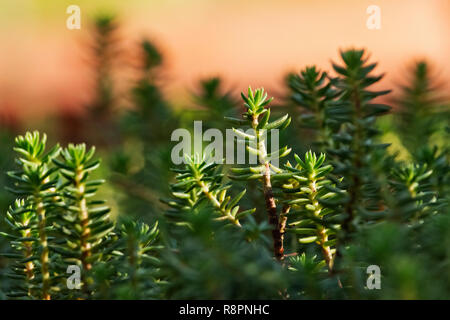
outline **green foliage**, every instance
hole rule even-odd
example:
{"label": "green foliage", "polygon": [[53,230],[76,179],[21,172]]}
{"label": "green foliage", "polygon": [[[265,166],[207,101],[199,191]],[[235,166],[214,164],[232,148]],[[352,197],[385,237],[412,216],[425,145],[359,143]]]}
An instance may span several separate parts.
{"label": "green foliage", "polygon": [[33,296],[35,294],[33,289],[36,277],[35,263],[32,261],[33,255],[37,250],[36,245],[38,237],[38,223],[36,215],[30,210],[27,210],[24,200],[16,200],[14,205],[10,207],[6,214],[5,220],[11,229],[10,233],[1,232],[0,235],[9,240],[13,252],[2,254],[8,258],[14,258],[16,262],[11,265],[11,270],[8,276],[16,281],[15,285],[10,288],[9,297]]}
{"label": "green foliage", "polygon": [[[37,238],[30,237],[31,243],[28,243],[30,254],[27,259],[37,259],[33,264],[40,266],[40,272],[32,277],[28,275],[29,280],[36,279],[37,283],[33,287],[40,287],[36,294],[38,298],[46,299],[50,299],[50,293],[54,275],[50,269],[51,260],[49,246],[49,239],[48,235],[49,229],[48,219],[52,219],[52,212],[51,208],[54,207],[56,186],[57,180],[55,174],[55,169],[51,167],[51,160],[58,155],[60,148],[56,146],[46,153],[46,144],[47,138],[45,134],[42,136],[37,132],[31,133],[27,132],[24,136],[18,136],[15,141],[16,145],[14,149],[18,154],[17,162],[19,166],[19,170],[8,172],[8,175],[14,180],[14,189],[9,189],[18,196],[19,202],[16,202],[16,207],[9,213],[15,215],[20,214],[25,211],[31,212],[34,220],[37,224],[30,224],[28,235],[37,234],[38,243],[35,247],[32,242]],[[35,297],[28,283],[24,289],[27,289],[13,294],[17,296],[21,295]],[[24,258],[16,255],[16,263],[19,263]]]}
{"label": "green foliage", "polygon": [[83,271],[83,291],[88,292],[90,283],[89,274],[93,264],[99,261],[106,261],[108,257],[108,242],[107,235],[114,229],[114,225],[110,220],[109,216],[110,208],[104,205],[104,200],[92,200],[96,193],[98,187],[105,181],[90,179],[91,173],[100,166],[100,160],[93,160],[95,148],[87,150],[85,144],[74,145],[70,144],[61,151],[61,159],[52,159],[64,181],[58,187],[60,197],[58,205],[60,212],[55,220],[54,225],[61,234],[62,238],[67,240],[51,247],[56,252],[60,254],[65,263],[80,266]]}
{"label": "green foliage", "polygon": [[95,19],[92,28],[91,34],[93,38],[92,51],[92,65],[96,73],[96,94],[95,99],[89,107],[93,115],[99,117],[106,116],[108,112],[111,112],[114,100],[113,80],[111,72],[113,61],[117,54],[117,21],[113,14],[100,14]]}
{"label": "green foliage", "polygon": [[321,153],[319,157],[310,151],[305,156],[304,161],[295,154],[295,159],[298,164],[294,167],[288,164],[285,169],[293,173],[291,178],[283,183],[282,188],[286,195],[285,203],[293,208],[287,216],[287,232],[291,232],[300,236],[298,240],[301,244],[316,243],[320,248],[327,266],[330,271],[332,270],[335,251],[335,246],[340,226],[337,215],[342,213],[342,200],[345,193],[336,187],[327,177],[332,170],[332,165],[324,165],[325,155]]}
{"label": "green foliage", "polygon": [[[345,297],[355,299],[448,299],[450,286],[448,269],[449,255],[448,245],[450,224],[448,214],[441,214],[430,217],[423,228],[418,233],[407,225],[389,222],[375,225],[358,232],[354,243],[344,257],[344,265],[349,271],[341,281],[350,284]],[[380,267],[382,276],[381,281],[381,290],[369,290],[365,289],[367,277],[366,270],[367,266],[372,264]]]}
{"label": "green foliage", "polygon": [[208,161],[204,158],[200,161],[198,156],[191,157],[186,156],[186,164],[184,169],[172,169],[179,174],[176,176],[177,182],[171,185],[171,190],[172,200],[162,200],[172,208],[167,213],[171,217],[183,223],[186,218],[182,215],[194,210],[204,201],[208,202],[215,212],[219,215],[218,220],[225,220],[237,226],[241,226],[239,220],[252,213],[254,209],[239,211],[238,201],[245,195],[245,189],[234,198],[227,196],[227,192],[231,185],[222,183],[223,175],[218,164]]}
{"label": "green foliage", "polygon": [[[271,225],[274,250],[275,257],[280,260],[284,258],[283,237],[283,233],[285,221],[280,223],[275,200],[272,188],[272,180],[286,178],[283,174],[283,170],[273,164],[274,161],[284,157],[290,153],[291,149],[286,146],[271,153],[267,153],[268,136],[286,128],[290,123],[291,119],[288,114],[281,117],[274,121],[270,121],[270,108],[265,108],[273,99],[267,99],[267,93],[262,89],[256,89],[255,92],[249,87],[247,96],[241,93],[246,111],[242,116],[243,119],[229,118],[225,118],[229,121],[242,127],[251,127],[246,133],[241,129],[233,129],[241,141],[249,144],[246,146],[249,156],[249,163],[252,164],[252,155],[257,165],[231,169],[232,174],[229,177],[234,180],[247,181],[257,179],[261,181],[263,189],[264,200],[267,212],[269,224]],[[280,215],[285,214],[289,209],[287,206]]]}
{"label": "green foliage", "polygon": [[200,81],[200,87],[197,93],[194,93],[193,97],[196,105],[202,109],[194,111],[192,115],[196,119],[202,119],[208,127],[224,129],[225,128],[223,118],[227,116],[236,116],[238,110],[237,108],[238,102],[232,94],[223,89],[223,80],[217,77],[210,77],[212,78],[207,78]]}
{"label": "green foliage", "polygon": [[448,146],[441,148],[434,146],[433,148],[427,147],[422,148],[417,154],[416,159],[417,162],[427,166],[433,173],[428,177],[427,181],[430,185],[430,189],[435,192],[439,199],[443,200],[448,209],[450,202],[450,160],[449,156],[450,147]]}
{"label": "green foliage", "polygon": [[380,192],[381,184],[377,176],[375,167],[379,165],[374,159],[382,163],[387,161],[382,151],[388,146],[376,141],[380,133],[375,124],[376,118],[390,110],[389,106],[372,101],[390,91],[374,91],[368,90],[371,86],[381,80],[382,76],[371,75],[377,63],[369,63],[364,50],[349,49],[341,52],[343,65],[333,64],[333,68],[338,76],[331,78],[324,72],[318,70],[314,67],[308,67],[298,75],[288,75],[288,84],[291,90],[290,98],[305,111],[301,116],[301,125],[315,132],[315,138],[312,142],[316,145],[321,152],[326,152],[335,170],[335,174],[343,177],[343,188],[349,191],[346,198],[345,213],[347,217],[343,222],[343,229],[348,233],[353,231],[364,217],[377,215],[383,202]]}
{"label": "green foliage", "polygon": [[337,101],[346,106],[350,111],[349,117],[342,122],[338,132],[333,136],[335,148],[328,149],[336,174],[344,176],[344,188],[350,191],[345,211],[346,210],[347,217],[343,224],[344,230],[351,231],[358,222],[358,215],[367,213],[367,211],[377,211],[380,205],[380,196],[378,192],[377,178],[373,171],[373,154],[378,150],[386,148],[384,144],[377,143],[376,138],[380,132],[375,126],[375,118],[389,111],[390,107],[371,101],[390,92],[388,91],[368,91],[369,87],[381,80],[382,76],[375,76],[371,74],[377,63],[368,63],[363,50],[350,50],[341,52],[341,57],[345,65],[341,66],[333,63],[333,68],[339,77],[332,79],[333,84],[341,93]]}
{"label": "green foliage", "polygon": [[[5,219],[10,228],[8,233],[4,232],[0,234],[10,241],[11,251],[3,255],[12,260],[11,271],[8,275],[13,281],[9,290],[8,296],[36,299],[79,299],[115,297],[127,298],[155,296],[154,290],[148,287],[148,283],[138,284],[139,279],[157,272],[157,267],[152,265],[157,259],[148,254],[159,247],[155,244],[158,234],[157,224],[151,230],[147,225],[122,219],[118,230],[109,215],[110,208],[104,205],[105,201],[95,199],[97,189],[104,181],[100,179],[91,179],[92,172],[99,167],[101,161],[93,159],[95,148],[87,149],[85,144],[74,145],[70,143],[67,148],[61,149],[58,145],[46,152],[46,135],[41,135],[36,131],[16,138],[17,163],[20,169],[8,173],[14,183],[14,188],[8,188],[18,197],[14,205],[10,207]],[[65,273],[69,266],[78,266],[81,271],[80,288],[73,290],[67,286]],[[108,295],[107,287],[117,287],[121,295]],[[103,282],[102,277],[106,272],[108,279]],[[115,268],[111,271],[106,269],[105,265]],[[140,267],[147,271],[142,274]]]}
{"label": "green foliage", "polygon": [[139,61],[140,65],[138,71],[139,75],[139,79],[133,86],[130,93],[132,105],[132,109],[127,112],[122,120],[122,127],[124,132],[128,135],[153,141],[152,147],[166,141],[168,136],[167,131],[176,126],[172,123],[174,120],[169,107],[159,87],[160,69],[163,63],[163,58],[157,47],[153,43],[146,39],[141,41],[139,49],[140,57]]}
{"label": "green foliage", "polygon": [[223,221],[217,221],[214,214],[209,210],[202,208],[196,212],[186,212],[185,220],[192,228],[180,228],[171,233],[171,240],[177,239],[177,246],[170,250],[164,251],[162,268],[169,282],[167,293],[167,298],[174,299],[245,299],[251,297],[255,299],[270,299],[279,297],[279,293],[285,285],[286,278],[280,265],[275,262],[266,248],[257,241],[247,242],[243,232],[236,232],[235,228],[227,228]]}
{"label": "green foliage", "polygon": [[267,99],[267,93],[262,89],[257,89],[254,93],[250,87],[248,90],[248,96],[242,94],[242,98],[247,111],[242,115],[243,119],[239,119],[228,117],[224,118],[232,123],[240,126],[246,128],[250,127],[250,133],[241,129],[232,129],[241,141],[248,142],[246,148],[249,154],[257,159],[257,165],[243,168],[232,168],[230,178],[236,180],[243,180],[262,179],[264,175],[268,175],[270,180],[270,169],[274,170],[277,174],[283,171],[269,162],[288,156],[291,150],[286,146],[271,153],[267,153],[268,136],[271,134],[270,130],[282,130],[288,126],[291,120],[288,114],[287,114],[276,120],[269,122],[270,118],[270,108],[265,108],[273,99]]}
{"label": "green foliage", "polygon": [[153,217],[163,210],[160,205],[159,198],[167,195],[167,182],[170,178],[170,134],[179,124],[179,119],[175,115],[164,95],[160,87],[161,70],[164,60],[158,48],[150,40],[145,39],[140,42],[139,78],[137,82],[133,84],[130,94],[132,109],[124,113],[120,119],[121,131],[124,135],[124,142],[115,151],[109,160],[110,167],[112,171],[111,180],[117,188],[117,192],[123,195],[120,199],[121,208],[129,214],[149,223],[153,223]]}
{"label": "green foliage", "polygon": [[450,115],[450,103],[444,96],[441,90],[441,86],[435,78],[429,63],[425,61],[418,61],[411,66],[409,74],[409,82],[401,87],[401,93],[393,99],[399,109],[394,120],[394,128],[413,160],[420,164],[426,165],[433,173],[427,180],[431,188],[441,200],[445,200],[448,209],[449,197],[450,165],[449,156],[448,131],[447,120]]}
{"label": "green foliage", "polygon": [[429,189],[429,184],[425,181],[432,175],[432,171],[427,169],[426,163],[422,165],[412,164],[408,164],[407,166],[396,168],[393,173],[393,179],[392,183],[396,189],[400,201],[402,192],[406,199],[402,200],[407,202],[404,204],[410,203],[410,212],[414,215],[411,217],[409,216],[406,209],[406,204],[403,208],[403,213],[402,217],[405,219],[409,219],[417,223],[423,222],[423,217],[428,214],[432,214],[435,210],[437,204],[435,193]]}
{"label": "green foliage", "polygon": [[[101,167],[93,149],[79,143],[47,148],[47,135],[29,132],[15,139],[16,169],[8,172],[10,190],[16,197],[2,213],[1,238],[2,242],[0,298],[21,299],[381,299],[449,299],[450,285],[449,161],[448,128],[444,131],[448,103],[433,83],[427,63],[418,63],[409,82],[395,101],[400,112],[391,114],[395,128],[387,128],[409,151],[409,156],[401,158],[382,142],[377,119],[390,109],[381,102],[388,91],[372,91],[371,87],[383,77],[373,75],[376,64],[369,62],[363,49],[341,51],[342,64],[333,64],[335,78],[313,66],[288,76],[290,114],[301,114],[292,118],[293,124],[288,130],[291,119],[282,106],[275,108],[264,89],[249,90],[242,97],[245,110],[239,119],[237,104],[232,92],[224,91],[221,78],[202,80],[193,100],[202,110],[176,112],[162,93],[161,70],[164,59],[157,47],[147,40],[141,42],[139,76],[130,91],[132,109],[122,114],[110,112],[115,92],[110,85],[116,23],[110,16],[97,20],[98,87],[99,107],[116,127],[121,139],[111,140],[115,150],[99,150],[110,167]],[[187,155],[183,166],[170,170],[170,134],[173,129],[198,119],[205,120],[204,127],[227,129],[223,116],[232,125],[237,141],[246,147],[245,162],[232,168],[199,155]],[[381,290],[367,289],[367,268],[372,264],[381,269]],[[80,289],[68,289],[68,266],[80,266]],[[281,136],[282,148],[274,148],[273,137]],[[103,131],[105,123],[94,121],[96,131]],[[86,131],[86,140],[92,139],[90,131]],[[5,152],[6,168],[11,162]],[[298,155],[309,149],[302,158]]]}
{"label": "green foliage", "polygon": [[[161,292],[164,287],[164,281],[160,279],[161,275],[160,269],[161,261],[157,256],[163,247],[158,243],[159,237],[159,230],[157,222],[151,227],[142,222],[136,222],[129,218],[123,217],[120,222],[120,230],[118,230],[119,238],[119,243],[116,250],[118,257],[114,260],[114,264],[117,269],[118,276],[113,285],[113,289],[108,294],[109,298],[120,299],[143,299],[156,298],[160,297]],[[99,297],[105,298],[103,295]]]}
{"label": "green foliage", "polygon": [[432,146],[437,143],[432,139],[434,134],[441,129],[445,123],[445,119],[450,118],[450,107],[443,97],[436,79],[434,79],[433,72],[429,64],[425,61],[419,61],[412,65],[409,71],[410,83],[401,86],[401,93],[393,100],[399,107],[395,123],[397,132],[401,138],[402,143],[414,157],[424,146]]}
{"label": "green foliage", "polygon": [[341,93],[333,87],[326,72],[319,70],[314,66],[307,67],[298,74],[289,74],[287,78],[287,83],[290,89],[290,98],[296,106],[302,107],[302,111],[299,121],[302,128],[311,129],[316,133],[316,137],[314,141],[320,151],[324,151],[332,146],[333,141],[332,136],[339,128],[340,123],[345,120],[348,115],[348,109],[342,104],[336,102],[335,98]]}

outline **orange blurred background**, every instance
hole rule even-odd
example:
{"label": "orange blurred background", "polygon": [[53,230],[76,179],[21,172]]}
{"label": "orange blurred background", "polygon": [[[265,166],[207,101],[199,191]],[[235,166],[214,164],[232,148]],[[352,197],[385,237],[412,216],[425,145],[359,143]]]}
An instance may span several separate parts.
{"label": "orange blurred background", "polygon": [[[338,48],[363,47],[368,49],[373,61],[379,61],[378,72],[388,72],[381,86],[389,87],[402,81],[405,70],[412,61],[419,58],[427,58],[434,66],[442,81],[450,80],[450,1],[446,0],[314,0],[260,0],[256,1],[220,0],[130,0],[126,1],[58,0],[1,0],[0,9],[0,108],[21,115],[43,115],[42,110],[55,111],[62,108],[77,109],[91,99],[93,79],[87,63],[86,48],[88,41],[90,19],[100,11],[117,13],[121,27],[120,38],[124,58],[117,63],[126,66],[128,57],[132,56],[138,40],[145,36],[151,37],[162,50],[166,59],[164,71],[164,87],[169,99],[181,105],[190,103],[186,98],[188,93],[195,89],[198,80],[211,75],[222,75],[230,88],[238,92],[249,86],[263,86],[276,96],[282,93],[283,77],[288,71],[299,70],[306,65],[315,64],[330,71],[330,60],[338,61]],[[81,30],[66,29],[67,8],[71,3],[81,7]],[[381,9],[381,30],[370,30],[365,26],[369,15],[365,12],[369,5],[378,5]],[[125,70],[120,78],[123,83],[129,76]]]}

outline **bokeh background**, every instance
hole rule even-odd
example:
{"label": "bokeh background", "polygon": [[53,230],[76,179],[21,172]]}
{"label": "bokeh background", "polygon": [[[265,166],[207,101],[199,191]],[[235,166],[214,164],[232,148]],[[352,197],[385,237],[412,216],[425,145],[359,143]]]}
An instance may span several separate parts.
{"label": "bokeh background", "polygon": [[[229,0],[70,0],[2,0],[0,7],[0,111],[10,117],[47,117],[49,113],[67,109],[80,110],[92,99],[92,78],[84,49],[89,41],[90,20],[100,12],[116,13],[120,25],[119,34],[121,58],[117,63],[121,64],[116,86],[126,92],[126,80],[133,71],[125,68],[133,58],[134,43],[145,35],[157,44],[165,56],[164,75],[164,91],[168,99],[182,107],[187,107],[190,92],[201,78],[219,74],[225,79],[229,88],[238,92],[249,85],[266,87],[276,96],[281,94],[283,77],[289,71],[298,70],[306,65],[315,64],[329,71],[331,59],[338,60],[338,49],[354,46],[368,48],[373,58],[379,62],[378,72],[388,72],[382,84],[388,87],[401,81],[401,75],[412,60],[425,58],[435,65],[443,83],[450,78],[450,2],[446,0],[369,0],[259,0],[255,1]],[[81,7],[81,30],[67,30],[66,25],[66,8],[73,3]],[[371,5],[378,5],[381,9],[381,30],[368,30],[366,8]]]}
{"label": "bokeh background", "polygon": [[[401,161],[432,164],[435,172],[430,181],[448,201],[448,146],[450,98],[450,0],[129,0],[0,0],[0,232],[8,229],[3,216],[15,197],[4,187],[14,187],[6,172],[15,168],[14,136],[37,129],[48,134],[49,145],[82,142],[95,146],[102,164],[95,177],[107,180],[96,196],[107,201],[114,219],[124,215],[151,225],[169,209],[159,200],[171,197],[169,185],[173,180],[170,134],[177,128],[192,129],[194,120],[202,120],[205,128],[217,128],[223,131],[231,126],[224,121],[224,116],[239,117],[244,109],[238,94],[250,85],[254,88],[262,86],[276,99],[271,105],[273,118],[289,113],[293,122],[281,135],[281,145],[290,145],[296,153],[302,155],[309,149],[317,150],[315,131],[304,125],[309,112],[291,99],[294,93],[286,82],[288,73],[297,73],[309,65],[316,65],[334,77],[331,61],[341,63],[339,50],[365,48],[371,62],[379,62],[373,74],[385,73],[385,77],[369,90],[393,90],[379,99],[393,110],[377,120],[376,127],[381,130],[380,141],[391,144],[387,150],[402,165]],[[257,208],[247,230],[251,238],[265,241],[250,257],[245,250],[224,269],[216,255],[228,257],[229,244],[218,237],[211,245],[207,232],[181,235],[182,244],[196,249],[179,256],[193,269],[198,271],[199,287],[186,285],[184,275],[170,275],[175,291],[167,296],[174,298],[272,297],[263,290],[275,291],[266,272],[265,260],[259,261],[262,249],[270,246],[266,213],[257,182],[246,183],[247,194],[241,201],[242,208]],[[450,292],[449,253],[450,244],[449,219],[445,215],[443,220],[437,220],[423,232],[424,246],[408,239],[402,230],[407,227],[378,229],[356,241],[362,253],[355,251],[355,259],[363,261],[382,260],[394,276],[383,281],[384,289],[381,298],[447,298]],[[81,30],[68,30],[66,25],[68,5],[78,5],[81,9]],[[369,15],[366,8],[375,4],[381,8],[381,30],[369,30],[366,25]],[[0,255],[0,300],[6,296],[8,261]],[[137,298],[133,292],[128,295],[110,290],[111,297]],[[0,236],[0,253],[8,249],[10,243]],[[234,182],[229,193],[238,194],[244,186]],[[421,147],[429,151],[430,160],[418,156]],[[356,292],[350,298],[364,298],[367,292]],[[425,248],[427,255],[417,256],[417,248]],[[234,293],[219,292],[222,285]],[[244,273],[233,279],[236,270]],[[224,166],[225,180],[228,168]]]}

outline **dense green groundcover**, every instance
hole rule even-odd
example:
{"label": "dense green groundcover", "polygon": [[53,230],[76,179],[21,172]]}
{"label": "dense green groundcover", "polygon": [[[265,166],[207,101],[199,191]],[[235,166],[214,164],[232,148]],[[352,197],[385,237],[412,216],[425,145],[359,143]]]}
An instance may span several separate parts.
{"label": "dense green groundcover", "polygon": [[[9,190],[0,192],[1,218],[0,299],[391,299],[450,299],[450,224],[449,103],[435,82],[430,66],[425,60],[414,63],[395,99],[383,97],[390,91],[377,91],[371,87],[382,79],[364,50],[351,49],[340,52],[340,62],[332,64],[332,71],[328,73],[313,66],[286,76],[284,100],[272,101],[263,89],[249,90],[239,99],[224,91],[220,78],[204,79],[194,97],[197,108],[178,110],[167,101],[160,90],[160,72],[164,59],[150,41],[142,41],[140,78],[133,84],[130,94],[132,110],[117,112],[112,83],[111,63],[116,25],[112,17],[102,17],[94,30],[97,40],[93,60],[98,72],[96,99],[82,116],[60,117],[57,122],[62,129],[48,138],[60,141],[62,146],[47,141],[47,135],[35,131],[13,136],[13,130],[2,129],[1,184]],[[257,163],[249,165],[229,165],[213,163],[207,155],[187,154],[185,165],[172,166],[170,135],[175,128],[192,129],[193,120],[202,120],[204,128],[232,129],[247,146],[248,156],[256,155]],[[280,129],[280,151],[270,153],[265,146],[265,130]],[[368,266],[379,268],[380,276],[368,279]],[[73,280],[76,275],[69,266],[79,267],[79,287]],[[93,148],[85,145],[96,145],[103,160],[101,164]],[[379,101],[391,101],[393,109]]]}

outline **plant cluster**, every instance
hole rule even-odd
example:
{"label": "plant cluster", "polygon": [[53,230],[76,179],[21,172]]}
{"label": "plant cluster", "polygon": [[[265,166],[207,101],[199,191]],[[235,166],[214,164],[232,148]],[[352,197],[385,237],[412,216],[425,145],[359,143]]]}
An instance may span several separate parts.
{"label": "plant cluster", "polygon": [[[212,299],[433,298],[450,298],[450,278],[448,264],[450,260],[449,177],[449,151],[448,102],[435,82],[427,62],[419,61],[411,68],[411,77],[392,102],[394,108],[385,105],[387,90],[373,90],[383,76],[374,74],[376,63],[370,62],[364,50],[349,49],[340,53],[342,63],[333,63],[331,73],[312,66],[286,77],[287,94],[282,105],[275,107],[264,88],[241,93],[242,105],[217,77],[202,80],[193,100],[198,108],[187,111],[174,108],[163,93],[161,72],[164,55],[146,38],[140,42],[139,78],[131,85],[129,96],[132,108],[122,113],[112,111],[115,100],[112,71],[117,25],[112,16],[98,18],[94,29],[97,96],[90,109],[99,116],[97,132],[112,127],[117,140],[86,136],[87,141],[98,141],[107,166],[101,166],[93,148],[81,143],[48,148],[47,136],[36,131],[17,136],[15,140],[15,168],[8,171],[8,189],[16,199],[1,194],[2,203],[9,202],[1,217],[0,298],[21,299]],[[237,142],[245,145],[247,163],[233,166],[213,161],[214,155],[186,154],[184,165],[170,169],[170,131],[180,126],[190,126],[193,120],[204,120],[205,125],[223,130],[232,127]],[[366,269],[370,264],[379,266],[382,273],[382,290],[368,290]],[[281,147],[273,151],[273,137],[279,137]]]}
{"label": "plant cluster", "polygon": [[[118,231],[110,216],[110,209],[103,200],[96,199],[97,189],[105,180],[91,178],[93,171],[99,167],[100,161],[94,159],[95,148],[87,149],[85,144],[74,145],[70,143],[65,149],[57,145],[46,151],[47,137],[36,131],[15,138],[18,170],[7,172],[14,183],[10,190],[18,197],[6,214],[6,221],[10,227],[10,232],[0,234],[10,240],[11,251],[3,255],[13,260],[8,276],[14,280],[8,297],[23,297],[48,300],[52,298],[83,298],[94,297],[97,293],[99,282],[95,280],[97,271],[95,266],[106,263],[123,267],[121,261],[124,256],[133,259],[132,267],[139,266],[146,255],[147,248],[157,235],[157,231],[145,225],[136,226],[135,223],[121,223]],[[75,266],[81,270],[79,282],[80,290],[71,290],[67,284],[67,271],[69,266]],[[117,268],[107,281],[114,284],[125,280],[134,281],[135,272],[122,272]]]}

